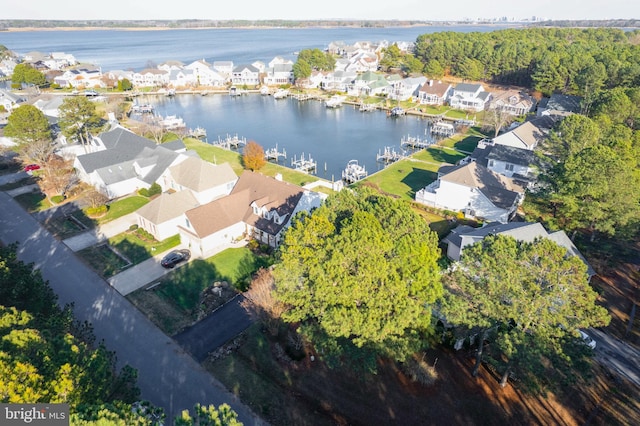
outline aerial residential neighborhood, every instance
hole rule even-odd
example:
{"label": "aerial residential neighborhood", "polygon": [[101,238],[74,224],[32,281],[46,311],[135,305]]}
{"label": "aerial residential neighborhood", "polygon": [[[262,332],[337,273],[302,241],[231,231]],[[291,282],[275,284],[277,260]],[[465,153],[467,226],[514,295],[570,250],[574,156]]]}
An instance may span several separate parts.
{"label": "aerial residential neighborhood", "polygon": [[[0,147],[0,308],[3,318],[3,404],[47,404],[65,410],[71,424],[94,424],[115,419],[125,424],[194,424],[215,419],[225,425],[432,424],[636,424],[640,383],[637,284],[639,276],[640,184],[636,105],[640,95],[638,32],[606,28],[549,28],[533,25],[504,31],[490,27],[470,32],[424,30],[415,40],[325,40],[325,47],[285,51],[267,60],[213,56],[200,50],[194,60],[143,61],[140,68],[114,69],[80,61],[72,53],[0,50]],[[200,37],[275,37],[283,45],[292,38],[316,34],[309,29],[239,30],[202,29],[177,33],[196,44]],[[77,32],[117,48],[120,33]],[[179,42],[162,46],[169,53],[193,47]],[[249,138],[227,131],[233,126],[253,133]],[[155,41],[153,31],[135,34]],[[59,376],[69,377],[63,390]]]}

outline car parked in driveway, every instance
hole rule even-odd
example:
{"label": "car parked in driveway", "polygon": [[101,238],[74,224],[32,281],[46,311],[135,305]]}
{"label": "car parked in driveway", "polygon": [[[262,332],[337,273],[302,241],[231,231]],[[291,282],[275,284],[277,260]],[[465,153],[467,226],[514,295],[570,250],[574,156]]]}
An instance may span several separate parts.
{"label": "car parked in driveway", "polygon": [[168,268],[174,268],[178,263],[185,262],[189,260],[191,255],[189,250],[185,249],[181,249],[179,250],[174,250],[167,254],[161,261],[161,266]]}

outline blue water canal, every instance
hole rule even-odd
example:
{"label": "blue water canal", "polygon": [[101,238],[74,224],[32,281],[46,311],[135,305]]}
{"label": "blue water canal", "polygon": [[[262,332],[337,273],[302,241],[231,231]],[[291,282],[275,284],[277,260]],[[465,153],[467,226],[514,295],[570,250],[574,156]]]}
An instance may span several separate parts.
{"label": "blue water canal", "polygon": [[185,94],[172,97],[161,96],[145,97],[137,102],[144,103],[148,102],[155,106],[156,113],[163,116],[176,115],[183,118],[188,128],[202,127],[206,129],[208,142],[214,142],[230,135],[255,141],[266,150],[277,146],[279,151],[286,150],[287,160],[280,160],[280,164],[291,167],[291,159],[311,156],[317,163],[316,175],[329,180],[339,180],[348,161],[354,159],[364,166],[369,174],[383,168],[384,164],[376,160],[376,154],[387,146],[399,152],[401,139],[408,136],[426,139],[428,120],[413,116],[389,117],[382,111],[360,112],[357,107],[345,104],[339,108],[327,108],[323,102],[314,100],[301,101],[291,98],[276,100],[272,96],[250,95],[233,97],[226,95],[211,95],[205,96]]}

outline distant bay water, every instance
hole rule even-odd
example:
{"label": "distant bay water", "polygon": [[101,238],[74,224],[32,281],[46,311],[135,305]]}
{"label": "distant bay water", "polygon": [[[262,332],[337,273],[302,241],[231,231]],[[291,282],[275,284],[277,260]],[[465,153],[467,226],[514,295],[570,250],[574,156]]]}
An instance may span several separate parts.
{"label": "distant bay water", "polygon": [[[376,154],[387,146],[400,152],[400,140],[406,136],[426,138],[427,121],[414,116],[390,118],[380,111],[362,113],[348,104],[336,109],[328,109],[319,101],[276,100],[269,96],[251,95],[232,98],[226,95],[178,95],[174,97],[155,96],[138,102],[151,102],[160,116],[175,115],[183,118],[189,128],[201,127],[206,129],[209,142],[232,135],[256,141],[265,149],[276,148],[287,151],[288,158],[282,164],[290,167],[292,158],[304,155],[317,161],[317,176],[330,180],[339,180],[348,160],[358,160],[371,174],[384,166],[376,161]],[[0,44],[20,54],[36,51],[44,53],[63,52],[73,54],[79,61],[97,64],[104,70],[138,70],[170,60],[178,60],[187,64],[195,60],[204,59],[209,62],[227,60],[241,65],[259,60],[267,63],[276,55],[295,60],[295,52],[310,48],[325,49],[332,41],[341,41],[350,44],[360,41],[414,42],[419,35],[443,31],[484,32],[507,28],[498,26],[469,25],[465,26],[444,26],[365,28],[245,29],[152,30],[148,31],[106,30],[7,32],[0,32]]]}
{"label": "distant bay water", "polygon": [[401,41],[414,42],[419,35],[444,31],[469,32],[486,32],[514,26],[466,25],[446,26],[385,27],[381,28],[353,28],[349,27],[285,29],[281,28],[265,29],[202,29],[150,30],[108,30],[36,31],[0,32],[0,43],[20,55],[35,51],[44,53],[61,52],[72,54],[81,62],[99,65],[103,71],[132,69],[138,71],[152,64],[158,64],[170,60],[177,60],[188,64],[196,60],[204,59],[208,61],[232,61],[236,64],[245,64],[259,60],[267,63],[277,55],[295,60],[294,52],[314,48],[324,49],[332,41],[342,41],[349,44],[359,41],[377,42],[385,40],[391,43]]}

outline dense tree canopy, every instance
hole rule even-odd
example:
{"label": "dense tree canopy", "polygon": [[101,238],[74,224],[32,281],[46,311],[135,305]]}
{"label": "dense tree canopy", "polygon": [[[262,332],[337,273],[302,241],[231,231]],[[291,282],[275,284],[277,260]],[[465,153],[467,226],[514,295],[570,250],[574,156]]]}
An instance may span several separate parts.
{"label": "dense tree canopy", "polygon": [[497,83],[518,85],[536,89],[548,95],[554,92],[563,92],[584,96],[588,105],[600,90],[605,88],[639,86],[640,81],[640,46],[634,42],[639,31],[625,31],[617,29],[537,28],[511,29],[481,33],[442,32],[422,35],[417,38],[415,53],[425,66],[425,72],[436,76],[442,71],[461,78],[480,79]]}
{"label": "dense tree canopy", "polygon": [[118,400],[130,403],[138,399],[139,391],[135,385],[136,372],[127,366],[118,374],[115,368],[115,356],[102,345],[95,345],[92,331],[88,325],[75,323],[70,308],[60,309],[56,303],[56,296],[37,271],[16,259],[16,246],[0,247],[0,350],[0,401],[4,403],[69,402],[72,411],[81,405],[93,405],[113,402]]}
{"label": "dense tree canopy", "polygon": [[274,270],[276,282],[276,297],[288,307],[282,318],[286,321],[300,324],[299,331],[311,341],[330,364],[349,360],[361,368],[374,369],[376,356],[385,356],[402,361],[422,345],[424,334],[430,327],[430,306],[441,294],[437,260],[439,256],[436,234],[431,231],[423,220],[405,204],[362,187],[354,191],[343,191],[329,197],[323,205],[310,214],[304,214],[295,220],[291,228],[286,232],[280,253],[280,262]]}
{"label": "dense tree canopy", "polygon": [[24,104],[13,110],[7,120],[7,124],[4,130],[5,135],[14,139],[19,144],[23,144],[27,145],[44,141],[50,143],[52,140],[52,135],[49,123],[43,112],[33,105],[28,104]]}
{"label": "dense tree canopy", "polygon": [[[503,385],[511,372],[516,372],[519,377],[533,379],[547,368],[569,367],[580,360],[579,353],[574,360],[564,351],[573,349],[568,343],[577,339],[577,329],[607,325],[610,319],[605,309],[596,305],[597,295],[588,282],[587,267],[578,256],[567,256],[567,250],[549,239],[540,239],[533,242],[520,242],[511,237],[499,235],[489,237],[465,249],[459,263],[454,265],[444,277],[446,291],[442,300],[441,313],[449,323],[467,328],[478,335],[478,354],[474,374],[482,360],[489,360],[503,372]],[[488,354],[482,350],[487,340],[492,342]],[[551,358],[555,360],[554,365],[545,367],[545,361]]]}
{"label": "dense tree canopy", "polygon": [[316,70],[329,71],[334,69],[336,60],[330,53],[326,52],[316,48],[317,49],[305,49],[300,51],[296,62],[303,62],[307,64],[312,70]]}
{"label": "dense tree canopy", "polygon": [[46,79],[44,74],[32,66],[28,64],[17,64],[14,68],[12,76],[12,82],[18,84],[28,84],[32,85],[41,86],[46,83]]}

